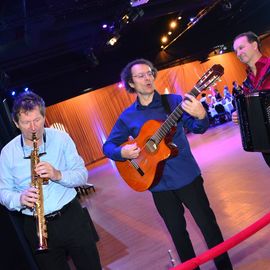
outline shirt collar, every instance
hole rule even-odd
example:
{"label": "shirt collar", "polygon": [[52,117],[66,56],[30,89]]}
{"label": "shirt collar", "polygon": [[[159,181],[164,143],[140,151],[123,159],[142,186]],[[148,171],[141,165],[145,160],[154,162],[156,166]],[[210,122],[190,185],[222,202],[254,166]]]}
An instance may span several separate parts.
{"label": "shirt collar", "polygon": [[159,106],[161,103],[161,97],[159,93],[155,90],[154,93],[153,99],[149,105],[145,106],[141,104],[138,97],[137,98],[135,102],[135,107],[138,109],[153,108]]}
{"label": "shirt collar", "polygon": [[[262,55],[259,59],[255,64],[255,65],[258,71],[259,68],[260,70],[260,66],[261,67],[268,63],[269,60],[266,56]],[[250,68],[249,66],[246,70],[248,74],[252,73],[251,69]]]}

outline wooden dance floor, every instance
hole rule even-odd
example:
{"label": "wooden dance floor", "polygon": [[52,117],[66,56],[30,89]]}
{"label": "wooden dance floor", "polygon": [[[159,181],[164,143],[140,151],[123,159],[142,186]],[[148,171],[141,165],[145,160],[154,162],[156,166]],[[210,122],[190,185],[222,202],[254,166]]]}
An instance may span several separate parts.
{"label": "wooden dance floor", "polygon": [[[100,162],[89,167],[89,183],[94,184],[96,191],[81,198],[81,203],[88,208],[100,237],[98,244],[103,270],[162,270],[169,269],[172,265],[167,251],[171,249],[176,265],[180,264],[177,254],[167,231],[153,204],[150,192],[135,192],[121,179],[112,161],[105,159]],[[210,129],[203,135],[188,134],[188,138],[195,157],[200,165],[205,182],[206,191],[225,239],[230,238],[262,217],[270,211],[270,170],[259,153],[245,152],[242,148],[238,126],[230,122]],[[270,224],[252,236],[229,251],[232,262],[235,270],[270,270]],[[188,223],[188,228],[197,255],[207,250],[200,232],[190,214],[186,210],[186,216]],[[202,270],[214,270],[215,266],[211,261],[200,266]]]}

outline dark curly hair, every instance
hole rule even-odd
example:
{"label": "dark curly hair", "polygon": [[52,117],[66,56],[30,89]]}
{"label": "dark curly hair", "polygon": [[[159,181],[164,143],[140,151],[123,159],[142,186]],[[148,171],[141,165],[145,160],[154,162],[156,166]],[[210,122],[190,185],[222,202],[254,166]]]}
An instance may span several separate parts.
{"label": "dark curly hair", "polygon": [[13,119],[17,124],[19,120],[19,114],[22,112],[27,112],[31,111],[37,106],[39,107],[41,115],[44,117],[45,115],[45,103],[43,99],[32,91],[27,91],[19,94],[14,101],[12,111],[12,115]]}
{"label": "dark curly hair", "polygon": [[258,45],[258,49],[260,52],[261,48],[261,42],[259,38],[254,32],[250,31],[246,32],[240,34],[235,37],[233,43],[239,38],[242,37],[247,37],[247,39],[249,43],[256,42]]}
{"label": "dark curly hair", "polygon": [[157,74],[157,70],[150,61],[140,58],[142,59],[137,59],[133,61],[128,63],[123,69],[121,73],[121,80],[124,85],[126,89],[129,93],[134,93],[136,92],[135,89],[130,86],[129,83],[133,83],[132,75],[131,70],[133,66],[139,64],[143,64],[148,65],[153,73],[154,78],[156,78]]}

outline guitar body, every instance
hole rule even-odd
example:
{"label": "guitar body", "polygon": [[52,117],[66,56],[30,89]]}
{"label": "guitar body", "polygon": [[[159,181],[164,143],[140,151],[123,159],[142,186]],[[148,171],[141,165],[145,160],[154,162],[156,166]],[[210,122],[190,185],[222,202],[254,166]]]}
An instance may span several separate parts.
{"label": "guitar body", "polygon": [[132,160],[120,161],[116,161],[116,166],[121,176],[129,186],[133,189],[137,191],[145,191],[153,185],[158,182],[162,174],[163,169],[165,160],[171,156],[171,154],[177,154],[177,148],[171,144],[170,145],[172,134],[165,137],[156,147],[151,144],[154,147],[147,147],[148,143],[147,143],[154,133],[159,129],[163,122],[152,120],[148,120],[142,127],[139,134],[135,140],[128,141],[122,145],[137,143],[141,150],[140,154],[138,158]]}

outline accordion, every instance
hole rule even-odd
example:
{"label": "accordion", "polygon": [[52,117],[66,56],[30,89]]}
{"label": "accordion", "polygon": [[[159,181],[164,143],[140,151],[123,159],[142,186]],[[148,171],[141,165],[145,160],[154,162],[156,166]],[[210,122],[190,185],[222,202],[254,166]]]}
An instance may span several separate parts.
{"label": "accordion", "polygon": [[243,147],[245,151],[258,152],[263,152],[270,153],[270,90],[264,91],[254,92],[250,94],[245,95],[241,94],[236,97],[236,105],[238,113],[240,130],[242,142]]}

